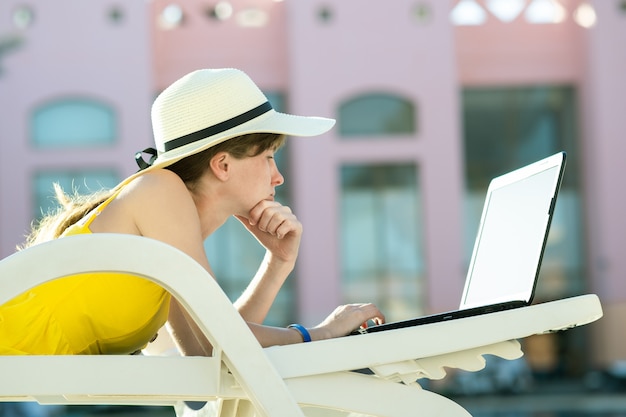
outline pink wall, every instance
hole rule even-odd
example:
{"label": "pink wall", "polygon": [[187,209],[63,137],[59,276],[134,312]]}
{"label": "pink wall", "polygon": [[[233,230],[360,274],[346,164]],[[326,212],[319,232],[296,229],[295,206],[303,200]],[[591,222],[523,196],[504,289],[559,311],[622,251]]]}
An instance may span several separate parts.
{"label": "pink wall", "polygon": [[562,3],[567,9],[567,19],[558,24],[529,24],[521,13],[513,22],[503,22],[489,13],[486,23],[480,26],[459,26],[455,28],[455,40],[460,80],[463,86],[527,84],[536,83],[544,84],[580,81],[587,53],[582,46],[587,32],[571,19],[572,13],[582,0],[570,0]]}
{"label": "pink wall", "polygon": [[[456,307],[462,290],[461,227],[461,168],[457,86],[453,46],[453,31],[447,20],[449,6],[442,2],[432,3],[432,21],[424,26],[411,19],[414,2],[404,0],[384,3],[384,13],[378,7],[364,7],[361,1],[348,0],[332,4],[330,20],[325,24],[317,18],[320,8],[329,6],[325,1],[287,2],[290,39],[289,60],[291,75],[291,111],[335,117],[340,103],[356,94],[378,90],[396,92],[414,101],[417,105],[418,132],[416,137],[392,140],[386,143],[362,141],[341,142],[335,129],[320,139],[294,141],[292,148],[293,165],[299,169],[292,177],[298,213],[307,228],[299,262],[300,298],[304,320],[311,323],[340,302],[338,230],[337,221],[339,167],[343,161],[417,161],[425,212],[423,237],[427,246],[426,258],[427,270],[427,309],[438,310]],[[437,39],[437,48],[432,48],[432,39]]]}
{"label": "pink wall", "polygon": [[[193,0],[184,0],[175,2],[183,9],[185,15],[183,26],[173,30],[161,30],[156,25],[152,27],[152,35],[154,58],[154,70],[157,88],[161,90],[181,76],[195,69],[232,67],[244,70],[260,85],[269,90],[282,89],[287,85],[288,67],[286,63],[286,43],[289,37],[286,32],[284,12],[284,3],[272,1],[257,2],[253,5],[245,2],[233,2],[233,16],[226,20],[220,21],[208,16],[207,11],[218,2],[204,3]],[[237,15],[253,7],[268,14],[268,25],[262,28],[254,27],[243,28],[237,24]],[[168,0],[152,0],[151,5],[153,22],[157,22],[159,16],[167,5],[175,4]]]}
{"label": "pink wall", "polygon": [[626,153],[626,118],[624,114],[626,103],[626,50],[616,46],[620,39],[626,39],[625,15],[615,13],[615,7],[612,2],[596,0],[595,5],[600,25],[587,33],[586,45],[589,55],[584,68],[585,81],[583,93],[584,107],[584,163],[586,202],[590,291],[598,293],[602,299],[605,316],[595,329],[595,361],[602,365],[626,359],[626,341],[623,336],[623,325],[626,312],[626,222],[626,193],[624,183],[626,179],[626,165],[624,161]]}
{"label": "pink wall", "polygon": [[589,55],[585,69],[586,95],[584,104],[586,171],[588,202],[587,206],[590,242],[589,249],[592,272],[594,277],[592,288],[601,292],[606,302],[626,302],[626,259],[624,255],[626,248],[626,191],[624,184],[626,177],[626,118],[624,112],[626,108],[626,49],[616,47],[616,39],[626,39],[625,17],[615,14],[610,2],[596,1],[594,4],[597,10],[601,25],[588,33],[587,43]]}

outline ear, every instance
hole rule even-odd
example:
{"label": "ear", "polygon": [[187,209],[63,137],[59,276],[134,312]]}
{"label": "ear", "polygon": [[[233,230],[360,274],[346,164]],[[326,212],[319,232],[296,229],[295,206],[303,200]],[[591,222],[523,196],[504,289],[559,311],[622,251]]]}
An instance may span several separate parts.
{"label": "ear", "polygon": [[231,168],[230,159],[230,155],[225,152],[218,152],[209,162],[209,167],[216,178],[220,180],[225,181],[229,179]]}

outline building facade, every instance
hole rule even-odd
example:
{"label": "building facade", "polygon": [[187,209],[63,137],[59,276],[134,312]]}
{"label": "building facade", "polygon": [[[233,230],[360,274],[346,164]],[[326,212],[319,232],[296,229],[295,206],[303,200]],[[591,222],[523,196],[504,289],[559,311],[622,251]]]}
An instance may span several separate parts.
{"label": "building facade", "polygon": [[[604,367],[626,358],[626,344],[619,335],[620,323],[626,312],[626,259],[621,253],[626,244],[626,194],[620,189],[626,173],[622,159],[626,118],[620,116],[626,99],[626,51],[614,45],[626,37],[626,2],[618,0],[423,1],[401,0],[383,3],[346,0],[341,2],[264,0],[204,2],[199,0],[91,1],[88,7],[77,0],[31,1],[6,0],[0,4],[0,254],[6,257],[22,240],[31,221],[51,206],[50,184],[55,181],[80,192],[110,186],[134,171],[133,154],[151,143],[149,107],[156,94],[181,75],[202,67],[235,67],[245,70],[264,90],[276,108],[295,113],[337,118],[337,127],[321,138],[291,139],[278,157],[287,180],[280,195],[303,221],[305,232],[296,272],[278,300],[270,321],[282,325],[296,318],[313,326],[340,302],[375,301],[393,319],[457,308],[488,179],[563,149],[568,153],[568,166],[541,273],[538,302],[594,291],[601,297],[606,316],[596,324],[527,347],[535,367],[542,371]],[[207,242],[207,254],[226,291],[235,298],[263,254],[234,221]]]}

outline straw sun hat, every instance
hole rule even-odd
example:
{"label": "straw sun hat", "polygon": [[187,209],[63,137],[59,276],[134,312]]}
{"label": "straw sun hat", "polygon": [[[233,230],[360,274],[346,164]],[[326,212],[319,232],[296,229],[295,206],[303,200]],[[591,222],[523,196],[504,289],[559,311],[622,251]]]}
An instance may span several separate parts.
{"label": "straw sun hat", "polygon": [[[336,123],[333,119],[299,116],[276,112],[263,93],[244,72],[234,69],[201,69],[188,74],[175,82],[163,91],[154,102],[151,115],[156,149],[149,148],[134,155],[141,173],[173,164],[181,159],[199,152],[229,139],[249,133],[274,133],[295,136],[312,136],[319,135],[329,130]],[[150,154],[151,158],[147,163],[143,158],[143,153]]]}

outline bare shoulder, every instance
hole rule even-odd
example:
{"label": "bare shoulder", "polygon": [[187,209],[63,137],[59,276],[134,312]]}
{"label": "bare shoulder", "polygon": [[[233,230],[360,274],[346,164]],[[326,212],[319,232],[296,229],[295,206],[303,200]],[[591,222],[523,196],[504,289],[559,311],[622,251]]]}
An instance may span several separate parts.
{"label": "bare shoulder", "polygon": [[179,248],[201,262],[206,263],[206,258],[204,254],[199,214],[191,194],[182,180],[173,172],[164,169],[154,171],[138,177],[128,184],[120,194],[120,199],[127,200],[125,204],[129,210],[140,235],[160,240]]}
{"label": "bare shoulder", "polygon": [[161,169],[140,176],[129,183],[121,192],[119,197],[130,211],[138,227],[146,232],[157,224],[162,226],[171,222],[179,222],[182,217],[187,219],[197,217],[197,211],[190,192],[179,176],[169,170]]}
{"label": "bare shoulder", "polygon": [[100,214],[91,224],[90,229],[94,232],[116,232],[136,234],[142,235],[142,223],[152,221],[152,217],[162,217],[167,216],[161,211],[172,212],[185,210],[189,211],[193,205],[193,201],[182,180],[173,172],[166,170],[157,170],[138,177],[123,187],[118,196]]}
{"label": "bare shoulder", "polygon": [[135,234],[159,240],[176,247],[191,256],[208,270],[210,270],[204,251],[199,214],[191,194],[182,180],[173,172],[164,169],[146,173],[136,178],[124,186],[117,197],[92,224],[96,226],[95,232],[118,232]]}
{"label": "bare shoulder", "polygon": [[120,194],[121,198],[133,200],[141,200],[148,196],[152,199],[171,196],[172,194],[181,195],[187,194],[190,197],[189,193],[184,183],[179,176],[171,171],[164,169],[159,169],[137,177],[124,187]]}

